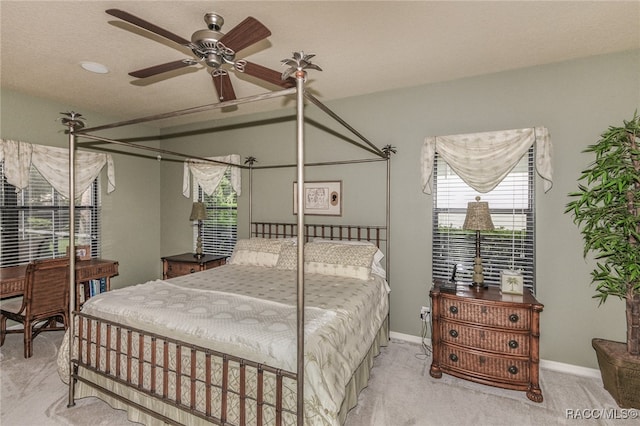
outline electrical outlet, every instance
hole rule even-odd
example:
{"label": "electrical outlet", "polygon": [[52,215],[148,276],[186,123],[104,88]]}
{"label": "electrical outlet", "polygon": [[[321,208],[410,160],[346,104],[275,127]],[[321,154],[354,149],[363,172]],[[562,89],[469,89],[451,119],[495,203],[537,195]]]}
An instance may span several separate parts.
{"label": "electrical outlet", "polygon": [[420,319],[424,321],[429,321],[430,319],[430,307],[422,306],[420,312]]}

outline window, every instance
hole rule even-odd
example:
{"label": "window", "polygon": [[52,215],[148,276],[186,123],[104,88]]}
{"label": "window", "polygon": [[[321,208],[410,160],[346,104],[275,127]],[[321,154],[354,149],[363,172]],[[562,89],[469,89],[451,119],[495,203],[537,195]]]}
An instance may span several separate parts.
{"label": "window", "polygon": [[[0,162],[0,267],[24,264],[36,259],[48,258],[65,256],[69,241],[69,213],[68,200],[60,195],[42,176],[33,166],[30,171],[30,182],[28,187],[19,193],[15,193],[15,187],[7,183],[4,173],[4,163]],[[100,246],[100,217],[98,180],[96,179],[85,193],[76,199],[76,245],[90,245],[92,257],[98,257]]]}
{"label": "window", "polygon": [[473,262],[475,255],[475,232],[462,229],[466,213],[467,203],[475,200],[475,196],[480,196],[482,201],[488,201],[495,231],[481,231],[481,255],[483,263],[485,283],[500,285],[500,270],[510,269],[523,271],[524,285],[534,289],[535,277],[535,237],[534,148],[531,147],[518,164],[495,189],[485,194],[479,194],[459,178],[446,162],[436,156],[434,168],[433,249],[433,278],[448,279],[452,276],[453,268],[457,265],[457,280],[472,282]]}
{"label": "window", "polygon": [[[229,256],[232,254],[237,238],[237,195],[231,184],[231,168],[229,167],[213,195],[205,195],[200,186],[198,188],[197,201],[201,201],[205,203],[207,214],[207,218],[203,223],[203,232],[202,239],[203,253],[208,254]],[[194,227],[194,249],[197,239],[197,227]]]}

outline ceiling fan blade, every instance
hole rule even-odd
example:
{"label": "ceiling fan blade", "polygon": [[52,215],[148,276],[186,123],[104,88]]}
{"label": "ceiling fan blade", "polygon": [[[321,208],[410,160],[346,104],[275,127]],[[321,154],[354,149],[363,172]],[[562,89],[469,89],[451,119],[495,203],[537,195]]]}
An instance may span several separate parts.
{"label": "ceiling fan blade", "polygon": [[218,95],[219,101],[228,101],[236,99],[236,95],[233,88],[229,74],[225,71],[222,72],[212,73],[213,82]]}
{"label": "ceiling fan blade", "polygon": [[189,66],[194,65],[194,61],[188,59],[184,60],[180,60],[162,64],[135,71],[129,73],[129,75],[138,78],[144,78],[156,75],[162,73],[183,68]]}
{"label": "ceiling fan blade", "polygon": [[271,35],[271,31],[256,19],[252,17],[248,17],[233,28],[222,37],[219,41],[227,47],[237,52]]}
{"label": "ceiling fan blade", "polygon": [[244,68],[243,72],[247,74],[268,82],[282,87],[287,88],[293,87],[297,84],[294,78],[290,77],[284,80],[281,79],[282,73],[251,62],[245,61]]}
{"label": "ceiling fan blade", "polygon": [[117,9],[107,9],[105,12],[113,16],[163,37],[182,45],[188,46],[191,42],[175,34],[156,25],[135,16],[127,12]]}

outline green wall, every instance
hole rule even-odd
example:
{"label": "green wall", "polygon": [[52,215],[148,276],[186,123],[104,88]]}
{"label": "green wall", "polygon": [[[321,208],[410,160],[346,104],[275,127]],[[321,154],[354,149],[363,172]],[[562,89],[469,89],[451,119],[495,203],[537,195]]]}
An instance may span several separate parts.
{"label": "green wall", "polygon": [[[102,257],[119,261],[119,275],[111,280],[113,289],[146,281],[161,276],[160,250],[160,203],[159,192],[160,166],[155,158],[149,159],[114,153],[116,190],[110,194],[106,195],[106,174],[102,180]],[[86,120],[86,127],[92,127],[117,121],[115,117],[106,117],[96,112],[82,110],[72,105],[66,105],[9,91],[3,90],[0,97],[0,137],[37,144],[64,147],[68,147],[68,136],[64,133],[65,129],[58,120],[61,111],[76,111],[82,113]],[[155,129],[129,126],[100,133],[100,136],[115,138],[155,135],[159,132]],[[122,152],[123,148],[112,147]],[[149,145],[159,145],[156,141]]]}
{"label": "green wall", "polygon": [[[394,332],[417,336],[420,332],[419,307],[427,303],[430,284],[431,198],[420,189],[420,151],[425,136],[542,126],[549,128],[554,146],[554,186],[546,195],[539,182],[537,186],[537,297],[546,306],[541,317],[541,359],[587,367],[598,368],[590,340],[594,337],[625,340],[624,303],[612,299],[599,308],[589,284],[593,261],[582,257],[582,240],[569,215],[563,214],[568,192],[574,191],[580,171],[592,159],[580,152],[610,125],[617,125],[630,118],[640,104],[640,51],[632,51],[393,91],[325,103],[378,146],[390,144],[398,149],[391,162],[391,327]],[[192,201],[182,195],[182,163],[116,156],[116,192],[102,199],[110,202],[105,212],[105,256],[120,260],[122,274],[117,280],[118,286],[159,277],[159,257],[192,250],[192,228],[188,218]],[[161,148],[202,156],[237,154],[257,157],[260,166],[295,162],[295,128],[293,104],[285,111],[161,130]],[[311,218],[321,222],[382,224],[384,219],[385,162],[343,166],[308,168],[305,180],[343,180],[344,216],[337,218]],[[64,144],[66,139],[53,119],[70,107],[15,94],[2,92],[2,136],[37,143]],[[292,220],[292,183],[295,179],[295,168],[254,171],[254,220]],[[305,126],[307,161],[316,162],[371,157],[322,128],[346,132],[313,106],[306,107],[311,122]],[[248,171],[243,172],[243,193],[239,200],[240,236],[248,236]],[[154,131],[143,127],[119,129],[120,135],[151,135]],[[96,114],[101,123],[112,121]],[[313,71],[315,78],[322,78],[322,73]],[[91,119],[91,112],[80,111]],[[322,57],[315,60],[322,67]]]}

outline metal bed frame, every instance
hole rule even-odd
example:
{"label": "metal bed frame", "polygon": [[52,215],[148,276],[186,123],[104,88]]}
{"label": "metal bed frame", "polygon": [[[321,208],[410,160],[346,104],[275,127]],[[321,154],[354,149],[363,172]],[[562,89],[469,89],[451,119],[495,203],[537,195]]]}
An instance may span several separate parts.
{"label": "metal bed frame", "polygon": [[[242,408],[250,400],[244,392],[244,381],[248,370],[257,375],[261,385],[267,375],[277,383],[277,400],[270,408],[275,412],[276,424],[281,424],[283,414],[294,414],[298,425],[303,425],[304,403],[304,241],[311,237],[354,240],[373,240],[378,246],[385,241],[387,281],[390,275],[390,158],[397,150],[389,145],[379,149],[305,89],[306,70],[313,64],[298,60],[293,75],[296,81],[296,87],[250,97],[129,120],[85,129],[82,115],[74,112],[63,113],[62,124],[68,127],[69,151],[69,177],[75,176],[75,152],[80,138],[195,159],[203,161],[249,169],[249,218],[252,235],[297,237],[298,261],[297,278],[297,372],[287,372],[228,355],[106,321],[74,311],[75,306],[70,302],[69,376],[68,407],[75,406],[75,383],[80,380],[117,399],[123,398],[86,380],[77,373],[80,366],[102,376],[107,376],[127,386],[132,386],[177,408],[217,424],[227,424],[226,411],[229,398],[239,398]],[[101,137],[89,133],[108,129],[185,115],[287,95],[296,94],[297,160],[295,165],[254,166],[254,157],[247,158],[248,165],[237,165]],[[297,182],[305,182],[305,167],[354,163],[386,160],[386,218],[384,226],[306,225],[303,214],[298,213],[296,224],[282,224],[253,222],[251,189],[254,169],[297,167]],[[361,141],[350,141],[364,150],[375,155],[373,159],[354,160],[304,164],[304,102],[305,98],[347,129]],[[198,357],[204,357],[210,366],[212,357],[222,362],[223,384],[220,388],[210,381],[211,371],[207,370],[205,383],[199,383],[195,365]],[[207,396],[216,391],[220,394],[220,417],[213,416],[209,402],[203,410],[196,407],[196,390],[204,387]],[[294,380],[296,384],[296,412],[282,407],[283,381]],[[75,253],[75,218],[74,205],[70,202],[69,211],[70,230],[69,251]],[[228,388],[230,368],[238,369],[240,377],[240,392]],[[186,357],[191,359],[191,369],[187,372],[182,371],[182,362],[175,363],[174,369],[169,369],[166,361],[172,356],[179,360]],[[70,301],[75,300],[75,257],[70,256]],[[142,383],[142,372],[146,368],[163,378],[148,384]],[[297,212],[303,212],[303,185],[297,185]],[[190,382],[189,401],[183,401],[181,384]],[[259,407],[269,406],[262,398],[262,388],[252,401]],[[141,406],[136,407],[169,423],[176,422]],[[175,379],[177,388],[172,396],[168,394],[169,375]],[[75,194],[75,179],[69,178],[69,194]],[[153,359],[149,363],[142,355],[145,350],[151,350]],[[239,424],[245,424],[245,415],[243,411]],[[262,424],[262,414],[257,414],[258,424]],[[78,354],[74,353],[74,340],[78,346]],[[162,362],[157,360],[156,353],[161,353]],[[129,401],[123,402],[135,406]]]}

